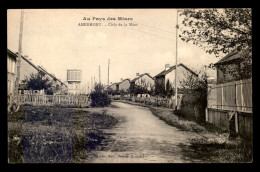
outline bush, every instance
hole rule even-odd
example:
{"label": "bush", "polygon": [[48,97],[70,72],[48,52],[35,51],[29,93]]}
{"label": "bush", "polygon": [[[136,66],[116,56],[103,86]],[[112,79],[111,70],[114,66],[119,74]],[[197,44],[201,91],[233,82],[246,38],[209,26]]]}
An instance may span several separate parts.
{"label": "bush", "polygon": [[92,101],[91,106],[94,107],[103,107],[109,105],[111,102],[109,97],[108,96],[104,91],[103,93],[103,86],[100,84],[99,84],[95,86],[95,89],[90,95]]}

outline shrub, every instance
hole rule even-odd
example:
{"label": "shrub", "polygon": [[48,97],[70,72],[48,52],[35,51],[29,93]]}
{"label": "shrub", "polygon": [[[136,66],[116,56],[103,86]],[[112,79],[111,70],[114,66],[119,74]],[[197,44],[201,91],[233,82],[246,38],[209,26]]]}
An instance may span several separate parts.
{"label": "shrub", "polygon": [[95,86],[95,89],[90,95],[92,101],[91,106],[94,107],[103,107],[109,105],[111,101],[110,100],[110,99],[106,93],[104,92],[103,91],[103,86],[100,84],[99,84]]}

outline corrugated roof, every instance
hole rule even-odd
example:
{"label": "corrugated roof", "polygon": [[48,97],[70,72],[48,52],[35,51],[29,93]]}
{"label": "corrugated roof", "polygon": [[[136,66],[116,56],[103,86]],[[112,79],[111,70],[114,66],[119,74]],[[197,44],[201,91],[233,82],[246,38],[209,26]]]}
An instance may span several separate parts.
{"label": "corrugated roof", "polygon": [[[167,70],[164,70],[155,76],[156,79],[156,77],[160,77],[164,76],[172,71],[176,69],[176,65],[172,66]],[[193,74],[197,76],[199,75],[197,74],[186,66],[183,64],[181,63],[177,65],[179,66],[177,67],[182,66],[187,70]]]}

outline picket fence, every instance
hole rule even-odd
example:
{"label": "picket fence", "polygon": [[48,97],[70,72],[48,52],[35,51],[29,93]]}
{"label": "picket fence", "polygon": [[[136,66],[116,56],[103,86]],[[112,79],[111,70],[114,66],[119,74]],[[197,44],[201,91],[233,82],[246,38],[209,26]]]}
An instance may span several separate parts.
{"label": "picket fence", "polygon": [[82,107],[89,106],[91,102],[90,98],[88,96],[84,95],[49,95],[31,94],[20,94],[19,96],[19,100],[20,104],[42,105],[54,105],[73,106],[77,106]]}

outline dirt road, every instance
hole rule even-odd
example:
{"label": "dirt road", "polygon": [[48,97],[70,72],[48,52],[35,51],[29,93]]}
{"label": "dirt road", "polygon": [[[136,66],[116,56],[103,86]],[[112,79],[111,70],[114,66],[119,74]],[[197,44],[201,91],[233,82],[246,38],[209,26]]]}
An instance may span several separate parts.
{"label": "dirt road", "polygon": [[183,155],[181,149],[178,145],[180,143],[187,143],[189,138],[200,137],[194,133],[180,130],[167,124],[163,121],[153,115],[151,111],[147,108],[118,102],[112,102],[113,105],[117,106],[117,108],[107,108],[107,113],[119,119],[118,125],[112,129],[104,131],[111,135],[110,139],[105,139],[103,144],[99,146],[97,151],[94,152],[95,156],[91,161],[93,163],[177,163],[198,162],[196,161],[188,160]]}

